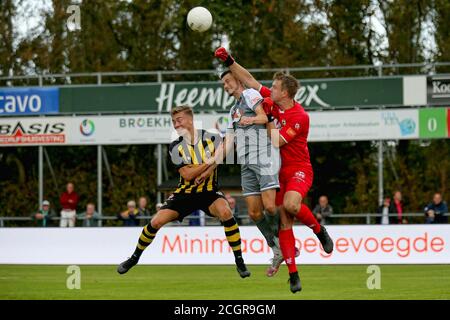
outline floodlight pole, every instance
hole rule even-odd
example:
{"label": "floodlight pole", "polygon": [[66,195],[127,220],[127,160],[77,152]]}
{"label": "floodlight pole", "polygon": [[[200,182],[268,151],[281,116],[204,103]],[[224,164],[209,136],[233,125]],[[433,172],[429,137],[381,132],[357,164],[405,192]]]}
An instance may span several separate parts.
{"label": "floodlight pole", "polygon": [[[101,216],[102,214],[102,146],[98,144],[97,149],[97,211]],[[102,225],[102,221],[100,218],[98,221],[98,226],[101,227]]]}
{"label": "floodlight pole", "polygon": [[43,148],[45,148],[41,145],[39,146],[38,147],[38,164],[39,188],[39,201],[38,208],[42,209],[43,196],[44,186],[43,182],[44,178],[43,165]]}
{"label": "floodlight pole", "polygon": [[[43,146],[39,144],[38,149],[38,190],[38,202],[39,200],[38,207],[40,209],[42,209],[42,205],[44,194],[44,184],[43,155]],[[39,88],[43,86],[43,80],[42,76],[39,76],[38,81]]]}
{"label": "floodlight pole", "polygon": [[160,203],[162,199],[162,195],[158,188],[161,185],[162,181],[162,144],[158,144],[157,147],[157,189],[158,189],[157,196],[157,203]]}
{"label": "floodlight pole", "polygon": [[383,171],[383,142],[384,141],[380,140],[378,146],[378,188],[379,192],[378,193],[378,201],[380,207],[383,203],[384,190],[383,187],[384,182]]}
{"label": "floodlight pole", "polygon": [[[156,185],[157,191],[157,203],[161,203],[162,198],[162,194],[161,193],[158,189],[162,182],[162,144],[158,144],[157,147],[157,187]],[[157,80],[160,85],[163,81],[161,72],[157,72]]]}
{"label": "floodlight pole", "polygon": [[[97,211],[100,216],[102,215],[102,145],[98,145],[97,148]],[[102,78],[101,73],[97,73],[97,85],[101,86],[102,82]],[[102,225],[102,219],[98,219],[98,226],[101,227]]]}
{"label": "floodlight pole", "polygon": [[[383,203],[384,191],[383,187],[384,183],[383,168],[383,140],[379,140],[378,147],[378,202],[380,207]],[[381,64],[378,68],[378,76],[382,78],[382,66]]]}

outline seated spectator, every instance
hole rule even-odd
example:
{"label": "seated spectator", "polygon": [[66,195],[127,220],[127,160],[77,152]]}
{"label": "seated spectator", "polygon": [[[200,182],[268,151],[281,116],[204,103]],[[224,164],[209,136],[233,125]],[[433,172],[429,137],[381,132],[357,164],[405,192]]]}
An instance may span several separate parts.
{"label": "seated spectator", "polygon": [[100,218],[101,217],[99,213],[95,211],[95,205],[92,203],[88,203],[86,207],[86,211],[82,213],[77,217],[81,218],[85,218],[82,221],[82,226],[85,227],[98,227]]}
{"label": "seated spectator", "polygon": [[38,212],[32,214],[32,218],[36,223],[39,226],[46,227],[50,225],[50,220],[56,217],[56,213],[51,208],[50,210],[50,205],[49,201],[45,200],[42,203],[42,209],[38,210]]}
{"label": "seated spectator", "polygon": [[127,210],[124,211],[118,214],[118,219],[123,221],[123,225],[126,226],[138,226],[139,224],[139,220],[135,218],[139,213],[138,208],[137,210],[135,201],[131,200],[127,202]]}
{"label": "seated spectator", "polygon": [[425,223],[437,223],[435,224],[444,223],[448,223],[448,216],[445,215],[448,213],[448,207],[445,201],[443,201],[442,196],[440,193],[435,193],[433,197],[433,201],[427,205],[424,209],[425,215],[426,215],[426,219]]}
{"label": "seated spectator", "polygon": [[389,212],[391,214],[396,214],[396,216],[390,216],[389,221],[390,224],[405,224],[409,223],[407,218],[403,216],[404,208],[404,203],[402,199],[402,193],[398,190],[394,192],[393,201],[391,201]]}
{"label": "seated spectator", "polygon": [[333,214],[333,210],[331,206],[329,205],[327,196],[323,195],[319,198],[319,203],[317,204],[313,210],[314,215],[315,214],[316,218],[321,225],[325,225],[326,223],[326,218]]}
{"label": "seated spectator", "polygon": [[377,213],[382,214],[382,216],[381,217],[377,217],[376,220],[378,224],[388,225],[389,223],[390,218],[389,215],[390,211],[391,199],[388,197],[386,197],[383,202],[383,206],[382,204],[378,209]]}

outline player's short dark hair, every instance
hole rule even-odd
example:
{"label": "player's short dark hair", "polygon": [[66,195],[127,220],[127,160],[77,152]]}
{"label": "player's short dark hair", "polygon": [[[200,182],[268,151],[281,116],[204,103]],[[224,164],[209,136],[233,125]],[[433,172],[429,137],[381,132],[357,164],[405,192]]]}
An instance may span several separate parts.
{"label": "player's short dark hair", "polygon": [[194,116],[193,111],[191,107],[186,105],[180,105],[182,106],[177,106],[173,108],[172,107],[171,114],[172,118],[175,115],[179,113],[184,113],[189,115],[192,117]]}
{"label": "player's short dark hair", "polygon": [[286,90],[288,93],[289,98],[295,99],[294,98],[297,92],[300,87],[298,80],[294,77],[283,72],[276,72],[273,77],[273,80],[280,80],[281,82],[282,90]]}
{"label": "player's short dark hair", "polygon": [[220,79],[223,79],[226,75],[231,73],[231,70],[227,70],[223,71],[220,75]]}

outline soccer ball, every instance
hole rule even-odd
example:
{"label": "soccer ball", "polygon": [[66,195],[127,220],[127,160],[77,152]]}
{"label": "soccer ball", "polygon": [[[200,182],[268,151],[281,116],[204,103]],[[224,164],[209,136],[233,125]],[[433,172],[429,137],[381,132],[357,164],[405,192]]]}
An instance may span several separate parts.
{"label": "soccer ball", "polygon": [[199,32],[203,32],[207,30],[211,27],[212,21],[212,16],[208,9],[198,6],[200,7],[195,7],[189,11],[188,15],[187,16],[187,23],[190,28],[194,31]]}

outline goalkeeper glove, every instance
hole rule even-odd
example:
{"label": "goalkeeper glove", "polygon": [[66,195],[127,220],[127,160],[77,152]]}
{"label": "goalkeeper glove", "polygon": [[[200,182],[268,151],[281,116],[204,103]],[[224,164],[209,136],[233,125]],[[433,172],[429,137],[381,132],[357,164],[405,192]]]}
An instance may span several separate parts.
{"label": "goalkeeper glove", "polygon": [[234,63],[235,61],[232,56],[228,53],[226,49],[222,47],[219,47],[215,52],[215,57],[216,57],[223,61],[227,67],[228,67]]}

